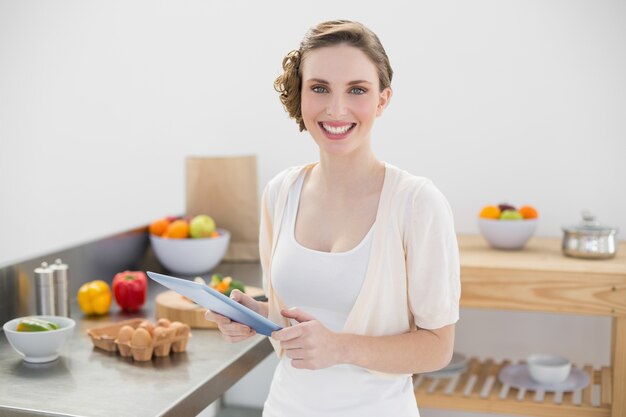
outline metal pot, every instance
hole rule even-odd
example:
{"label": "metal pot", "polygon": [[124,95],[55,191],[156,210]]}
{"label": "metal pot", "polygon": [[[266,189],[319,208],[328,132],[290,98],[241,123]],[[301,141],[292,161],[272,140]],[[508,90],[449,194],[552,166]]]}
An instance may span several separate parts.
{"label": "metal pot", "polygon": [[582,212],[583,221],[580,224],[563,228],[564,234],[562,244],[563,253],[567,256],[592,259],[605,259],[614,257],[617,251],[618,246],[616,236],[618,230],[617,228],[602,226],[597,222],[595,216],[588,212]]}

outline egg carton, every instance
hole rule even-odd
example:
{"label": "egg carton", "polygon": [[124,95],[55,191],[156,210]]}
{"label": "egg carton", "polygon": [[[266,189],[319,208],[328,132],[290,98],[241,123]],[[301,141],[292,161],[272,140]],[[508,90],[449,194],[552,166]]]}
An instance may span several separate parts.
{"label": "egg carton", "polygon": [[108,325],[92,329],[88,329],[87,333],[92,341],[94,347],[110,352],[119,352],[122,357],[131,357],[137,361],[147,361],[151,359],[153,355],[158,356],[167,356],[172,352],[185,352],[188,341],[191,336],[189,325],[185,324],[177,328],[171,327],[160,327],[166,330],[160,331],[157,339],[152,334],[152,343],[147,346],[133,346],[130,341],[122,342],[118,340],[118,335],[120,331],[124,326],[129,326],[136,330],[145,319],[138,318],[118,322]]}

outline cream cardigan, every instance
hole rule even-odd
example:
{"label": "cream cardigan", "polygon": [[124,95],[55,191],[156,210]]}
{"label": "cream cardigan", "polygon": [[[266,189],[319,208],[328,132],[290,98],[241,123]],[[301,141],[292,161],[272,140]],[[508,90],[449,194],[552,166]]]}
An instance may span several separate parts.
{"label": "cream cardigan", "polygon": [[[435,329],[457,322],[459,315],[460,283],[460,272],[458,246],[454,229],[452,212],[447,201],[430,180],[412,175],[385,162],[385,175],[374,227],[374,233],[367,272],[361,290],[342,330],[347,333],[378,336],[406,333],[417,326],[427,329]],[[283,327],[291,325],[279,312],[285,307],[273,290],[271,274],[272,257],[275,249],[289,190],[302,171],[310,168],[315,164],[285,169],[271,180],[265,188],[262,199],[260,234],[260,257],[263,274],[263,287],[268,299],[269,319]],[[280,357],[283,353],[279,343],[269,338]],[[387,374],[371,371],[384,377],[406,377],[406,374]]]}

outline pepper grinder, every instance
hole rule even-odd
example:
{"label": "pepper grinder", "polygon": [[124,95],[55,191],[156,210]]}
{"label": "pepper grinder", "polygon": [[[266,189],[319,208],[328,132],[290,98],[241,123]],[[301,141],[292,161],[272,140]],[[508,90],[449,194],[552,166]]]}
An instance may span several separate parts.
{"label": "pepper grinder", "polygon": [[69,292],[69,269],[68,265],[63,263],[60,259],[56,259],[54,264],[49,267],[53,272],[54,303],[54,307],[55,315],[59,316],[70,317]]}
{"label": "pepper grinder", "polygon": [[55,300],[54,295],[53,272],[46,262],[42,262],[41,266],[34,270],[35,276],[36,298],[36,309],[38,315],[55,315]]}

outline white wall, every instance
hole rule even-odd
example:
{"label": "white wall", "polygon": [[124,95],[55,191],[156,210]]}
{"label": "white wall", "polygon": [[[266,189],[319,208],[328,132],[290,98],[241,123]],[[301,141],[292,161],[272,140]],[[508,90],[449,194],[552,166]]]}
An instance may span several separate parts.
{"label": "white wall", "polygon": [[[561,236],[560,225],[578,222],[581,209],[591,209],[604,222],[626,231],[626,163],[626,4],[620,0],[380,2],[318,0],[314,2],[259,1],[42,1],[0,0],[0,266],[147,223],[156,217],[184,211],[184,158],[189,155],[258,154],[261,186],[282,168],[316,159],[316,148],[287,118],[271,85],[285,53],[296,46],[308,27],[323,19],[348,18],[362,21],[380,35],[395,69],[393,101],[375,128],[374,145],[378,156],[416,174],[431,177],[452,203],[459,233],[476,233],[475,215],[483,205],[503,201],[536,206],[541,211],[540,236]],[[555,329],[600,332],[597,344],[579,349],[558,341],[545,348],[567,349],[575,359],[607,363],[608,320],[556,316],[553,329],[542,331],[552,316],[467,311],[459,330],[459,347],[489,355],[520,356],[552,337]],[[486,321],[505,330],[531,327],[526,335],[511,334],[508,342],[482,325]]]}

